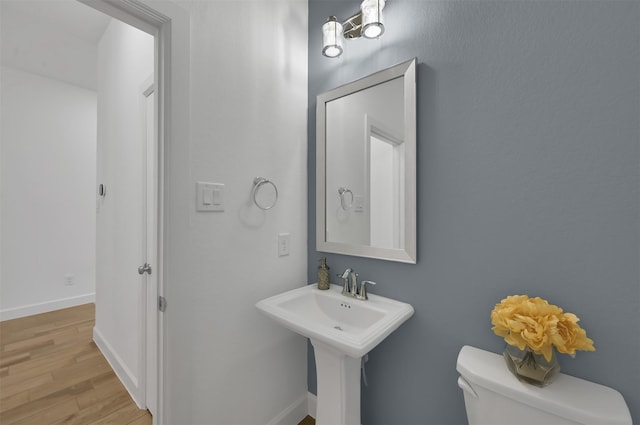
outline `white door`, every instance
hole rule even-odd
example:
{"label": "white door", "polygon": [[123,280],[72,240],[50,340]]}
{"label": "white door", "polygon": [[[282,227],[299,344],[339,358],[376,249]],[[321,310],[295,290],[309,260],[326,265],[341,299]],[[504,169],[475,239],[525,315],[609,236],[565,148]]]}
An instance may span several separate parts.
{"label": "white door", "polygon": [[[147,408],[147,394],[153,391],[147,389],[147,353],[153,353],[154,349],[147,349],[147,324],[153,327],[153,321],[148,320],[147,307],[156,306],[156,301],[148,302],[148,287],[153,290],[158,270],[155,251],[156,245],[156,190],[146,188],[155,186],[157,172],[154,161],[147,160],[147,101],[145,81],[154,70],[154,37],[114,19],[110,23],[100,41],[98,59],[98,183],[106,186],[105,195],[100,199],[97,221],[96,310],[94,340],[139,407]],[[137,47],[133,52],[123,49],[122,39],[127,41],[127,48]],[[151,275],[143,269],[140,275],[139,267],[149,264]],[[154,148],[148,155],[156,156]],[[156,116],[150,109],[151,117]]]}
{"label": "white door", "polygon": [[145,244],[144,248],[148,264],[152,264],[150,273],[145,273],[146,301],[146,343],[145,351],[146,403],[147,408],[155,417],[157,409],[157,378],[158,372],[157,368],[158,340],[158,302],[157,255],[158,201],[157,166],[158,160],[156,134],[155,92],[152,80],[150,85],[143,91],[144,101],[144,117],[146,133],[145,137],[146,157],[145,165],[146,171],[146,178],[144,183],[145,199]]}

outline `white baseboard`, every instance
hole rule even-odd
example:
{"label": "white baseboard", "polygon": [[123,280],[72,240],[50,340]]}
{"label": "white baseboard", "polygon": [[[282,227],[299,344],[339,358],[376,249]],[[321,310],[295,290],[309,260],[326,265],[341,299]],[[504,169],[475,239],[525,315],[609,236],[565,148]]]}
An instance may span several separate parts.
{"label": "white baseboard", "polygon": [[112,368],[124,386],[127,390],[138,407],[138,408],[142,409],[146,408],[144,403],[138,395],[140,391],[137,378],[132,374],[125,364],[113,349],[96,327],[93,327],[93,340]]}
{"label": "white baseboard", "polygon": [[268,425],[292,425],[297,424],[305,418],[307,414],[307,396],[303,395],[288,407],[285,409],[273,419],[266,424]]}
{"label": "white baseboard", "polygon": [[0,310],[0,321],[9,320],[57,310],[84,304],[95,302],[95,293],[92,293],[83,295],[50,301],[2,310]]}
{"label": "white baseboard", "polygon": [[316,418],[317,406],[317,396],[309,392],[307,394],[307,414],[315,419]]}

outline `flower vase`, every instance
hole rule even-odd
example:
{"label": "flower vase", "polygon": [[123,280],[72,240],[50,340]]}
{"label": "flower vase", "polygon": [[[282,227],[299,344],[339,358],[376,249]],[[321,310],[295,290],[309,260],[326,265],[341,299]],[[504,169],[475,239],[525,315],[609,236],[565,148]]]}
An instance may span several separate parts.
{"label": "flower vase", "polygon": [[547,361],[543,355],[537,354],[530,349],[520,350],[517,346],[507,345],[504,352],[504,357],[508,368],[519,380],[539,387],[544,387],[550,384],[558,374],[560,370],[554,350],[550,361]]}

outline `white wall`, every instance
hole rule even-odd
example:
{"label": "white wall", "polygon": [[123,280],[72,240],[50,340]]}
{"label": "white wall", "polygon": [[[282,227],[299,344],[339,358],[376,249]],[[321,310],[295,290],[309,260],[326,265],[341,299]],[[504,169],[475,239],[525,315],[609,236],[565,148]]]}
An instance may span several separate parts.
{"label": "white wall", "polygon": [[[0,288],[0,316],[3,320],[93,301],[95,289],[95,172],[96,150],[96,93],[73,85],[2,66],[0,76],[1,105],[0,118],[2,155],[1,174],[2,260]],[[73,286],[65,285],[65,277],[69,274],[73,275]]]}
{"label": "white wall", "polygon": [[[177,105],[181,111],[190,110],[190,136],[170,141],[167,174],[166,246],[165,257],[167,364],[166,401],[169,411],[168,424],[266,424],[298,401],[305,411],[306,380],[306,340],[272,322],[257,311],[254,304],[262,298],[306,284],[307,220],[307,1],[229,1],[210,2],[177,2],[190,13],[191,39],[188,47],[181,46],[179,55],[189,51],[190,102]],[[225,183],[225,211],[218,213],[196,213],[195,208],[195,185],[198,180]],[[277,205],[265,213],[249,201],[254,176],[265,176],[277,183],[280,195]],[[277,257],[277,234],[281,232],[291,232],[291,256]]]}
{"label": "white wall", "polygon": [[140,363],[140,351],[142,335],[141,307],[144,282],[137,272],[137,267],[145,262],[142,243],[143,219],[143,149],[144,135],[142,107],[142,84],[153,73],[154,37],[113,19],[99,42],[98,51],[98,157],[97,181],[106,186],[106,196],[98,202],[97,229],[96,302],[96,322],[94,330],[94,339],[136,401],[140,402],[139,386],[142,372]]}

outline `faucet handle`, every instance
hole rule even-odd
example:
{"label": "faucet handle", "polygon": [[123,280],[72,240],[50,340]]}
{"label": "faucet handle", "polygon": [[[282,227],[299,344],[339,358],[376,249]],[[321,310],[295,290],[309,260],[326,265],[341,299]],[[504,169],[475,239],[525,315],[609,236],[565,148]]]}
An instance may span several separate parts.
{"label": "faucet handle", "polygon": [[359,298],[365,300],[369,299],[368,298],[367,294],[366,287],[367,284],[372,285],[376,285],[376,282],[365,280],[366,281],[362,281],[360,285],[360,291]]}

